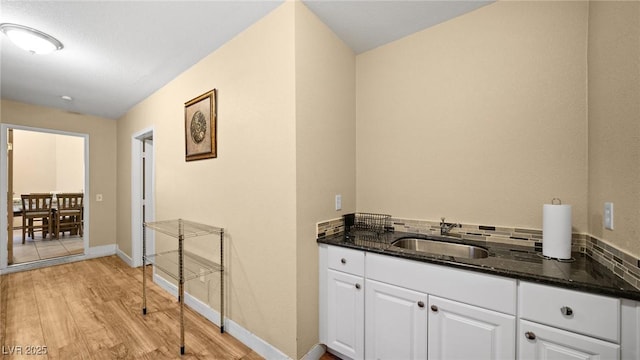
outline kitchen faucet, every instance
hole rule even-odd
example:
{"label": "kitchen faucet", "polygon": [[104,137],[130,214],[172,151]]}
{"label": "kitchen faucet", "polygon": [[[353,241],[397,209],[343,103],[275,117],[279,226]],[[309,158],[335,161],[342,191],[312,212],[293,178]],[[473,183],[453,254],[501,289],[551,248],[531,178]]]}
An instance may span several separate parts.
{"label": "kitchen faucet", "polygon": [[445,235],[449,234],[451,230],[452,229],[456,227],[461,227],[461,224],[457,223],[446,223],[445,221],[445,217],[441,217],[440,230],[440,235],[444,236]]}

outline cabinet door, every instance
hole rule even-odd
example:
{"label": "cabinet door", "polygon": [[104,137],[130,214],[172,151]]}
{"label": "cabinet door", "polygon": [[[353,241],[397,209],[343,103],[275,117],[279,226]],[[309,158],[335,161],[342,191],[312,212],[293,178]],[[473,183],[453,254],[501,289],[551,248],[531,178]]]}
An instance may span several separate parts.
{"label": "cabinet door", "polygon": [[433,296],[429,296],[429,333],[428,352],[430,360],[443,359],[515,359],[515,316],[505,314]]}
{"label": "cabinet door", "polygon": [[427,295],[425,294],[371,280],[366,280],[365,315],[366,324],[365,337],[365,353],[367,359],[401,359],[405,360],[416,359],[426,359],[427,333]]}
{"label": "cabinet door", "polygon": [[523,360],[534,359],[546,359],[550,360],[557,359],[567,360],[576,359],[584,360],[589,359],[593,360],[600,359],[614,360],[620,358],[619,351],[620,353],[619,345],[577,334],[567,331],[531,322],[524,320],[520,320],[520,324],[518,337],[519,345],[519,359]]}
{"label": "cabinet door", "polygon": [[328,274],[327,279],[328,286],[327,293],[327,346],[332,349],[339,352],[343,355],[355,359],[363,359],[364,355],[364,286],[362,277],[352,275],[332,270],[327,270]]}

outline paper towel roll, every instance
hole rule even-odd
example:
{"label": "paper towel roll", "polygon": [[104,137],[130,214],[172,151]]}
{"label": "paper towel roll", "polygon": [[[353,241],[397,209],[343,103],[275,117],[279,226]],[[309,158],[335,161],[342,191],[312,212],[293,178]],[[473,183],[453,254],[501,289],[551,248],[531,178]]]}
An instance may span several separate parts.
{"label": "paper towel roll", "polygon": [[572,212],[571,205],[544,204],[543,209],[543,255],[547,257],[559,259],[571,259],[572,218]]}

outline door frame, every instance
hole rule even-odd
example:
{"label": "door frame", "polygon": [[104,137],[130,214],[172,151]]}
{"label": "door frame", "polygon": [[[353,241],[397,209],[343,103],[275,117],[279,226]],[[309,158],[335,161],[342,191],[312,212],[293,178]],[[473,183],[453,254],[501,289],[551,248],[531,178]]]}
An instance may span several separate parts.
{"label": "door frame", "polygon": [[[155,131],[153,126],[141,130],[133,134],[131,140],[131,208],[131,266],[138,267],[142,265],[142,213],[143,169],[141,161],[144,141],[148,139],[154,139]],[[153,194],[155,194],[155,170],[156,172],[155,152],[156,146],[153,145],[150,155],[151,161],[146,161],[146,165],[150,173],[151,179],[150,181],[151,189],[147,189],[147,194],[152,194],[151,200],[146,202],[146,214],[147,220],[155,220],[155,203]],[[153,242],[153,231],[146,234],[149,241]]]}
{"label": "door frame", "polygon": [[[59,135],[73,136],[83,138],[84,146],[84,187],[85,199],[89,200],[90,188],[89,173],[90,175],[89,148],[89,134],[72,132],[59,130],[2,123],[0,126],[0,180],[0,220],[0,254],[0,273],[8,267],[8,252],[7,248],[8,242],[7,224],[8,218],[8,180],[7,159],[8,142],[7,133],[9,128],[17,130],[33,131],[38,132]],[[90,241],[90,201],[84,201],[84,221],[83,228],[84,255],[88,254]],[[13,264],[12,266],[22,266],[25,264]]]}

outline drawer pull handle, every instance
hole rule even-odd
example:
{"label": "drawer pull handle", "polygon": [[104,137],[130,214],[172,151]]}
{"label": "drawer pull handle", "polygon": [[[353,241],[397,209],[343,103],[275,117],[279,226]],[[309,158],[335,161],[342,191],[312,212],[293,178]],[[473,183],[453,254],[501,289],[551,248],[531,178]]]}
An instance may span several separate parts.
{"label": "drawer pull handle", "polygon": [[535,333],[531,332],[527,331],[529,332],[525,332],[525,337],[529,340],[535,340],[536,338],[536,337]]}
{"label": "drawer pull handle", "polygon": [[357,283],[356,282],[355,287],[356,289],[360,289],[361,287],[361,285]]}
{"label": "drawer pull handle", "polygon": [[423,308],[424,308],[425,305],[423,301],[418,301],[417,303],[418,307]]}
{"label": "drawer pull handle", "polygon": [[433,312],[438,312],[439,309],[438,308],[436,305],[431,305],[431,307],[430,307]]}
{"label": "drawer pull handle", "polygon": [[566,316],[571,316],[573,315],[573,311],[570,307],[564,306],[561,309],[561,313]]}
{"label": "drawer pull handle", "polygon": [[346,264],[347,262],[345,258],[342,258],[341,261],[342,264]]}

